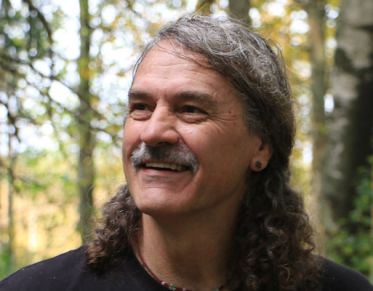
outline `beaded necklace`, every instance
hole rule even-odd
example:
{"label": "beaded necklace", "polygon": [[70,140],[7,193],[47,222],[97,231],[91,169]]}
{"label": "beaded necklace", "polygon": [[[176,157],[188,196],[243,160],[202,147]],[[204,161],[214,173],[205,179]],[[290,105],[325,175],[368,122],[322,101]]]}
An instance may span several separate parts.
{"label": "beaded necklace", "polygon": [[[140,252],[138,250],[137,254],[141,264],[146,271],[159,283],[163,286],[172,291],[194,291],[192,290],[187,288],[179,287],[174,284],[170,283],[168,283],[158,278],[150,269],[146,264]],[[222,291],[224,288],[224,284],[212,290],[213,291]]]}

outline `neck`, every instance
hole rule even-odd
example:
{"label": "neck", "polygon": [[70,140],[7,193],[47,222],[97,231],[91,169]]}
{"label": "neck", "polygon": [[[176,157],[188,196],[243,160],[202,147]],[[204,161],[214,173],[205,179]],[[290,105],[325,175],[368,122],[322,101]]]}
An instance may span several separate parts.
{"label": "neck", "polygon": [[222,219],[192,218],[184,219],[180,218],[176,219],[158,219],[143,213],[142,218],[142,230],[138,240],[137,252],[141,254],[141,258],[154,275],[160,280],[193,290],[213,290],[225,283],[228,278],[228,273],[232,249],[232,241],[235,219],[232,215],[221,215]]}

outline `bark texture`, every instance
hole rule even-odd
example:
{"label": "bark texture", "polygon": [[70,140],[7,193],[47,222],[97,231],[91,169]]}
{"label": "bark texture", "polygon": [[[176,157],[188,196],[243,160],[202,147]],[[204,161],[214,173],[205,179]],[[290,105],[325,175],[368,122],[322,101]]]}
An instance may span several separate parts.
{"label": "bark texture", "polygon": [[79,136],[78,180],[78,184],[80,200],[80,216],[79,229],[81,233],[82,240],[84,243],[91,233],[92,225],[93,203],[93,194],[95,173],[94,168],[94,161],[95,135],[90,126],[93,118],[92,101],[91,86],[90,53],[92,29],[90,25],[89,5],[88,0],[80,0],[80,55],[78,60],[79,80],[78,94],[80,103],[79,104],[78,113],[76,117],[78,126]]}
{"label": "bark texture", "polygon": [[353,206],[353,202],[356,196],[356,187],[358,182],[360,169],[369,167],[368,157],[373,154],[373,94],[373,0],[358,0],[354,1],[342,0],[341,4],[339,21],[337,29],[337,47],[335,55],[335,67],[332,76],[332,89],[335,105],[333,116],[329,131],[330,145],[327,157],[327,169],[323,186],[323,192],[331,207],[333,220],[337,222],[347,217]]}
{"label": "bark texture", "polygon": [[[326,120],[324,104],[328,81],[327,80],[326,64],[325,41],[325,26],[326,22],[325,9],[325,0],[317,0],[313,1],[309,1],[304,5],[308,14],[308,20],[310,28],[308,37],[309,41],[308,46],[312,73],[311,74],[311,95],[312,103],[311,120],[312,132],[313,148],[312,152],[313,156],[312,165],[312,207],[313,213],[319,214],[314,216],[314,221],[317,225],[321,226],[325,217],[322,213],[321,205],[324,205],[321,192],[322,182],[322,178],[324,174],[325,162],[325,148],[327,143]],[[319,228],[319,246],[324,245],[324,231]]]}

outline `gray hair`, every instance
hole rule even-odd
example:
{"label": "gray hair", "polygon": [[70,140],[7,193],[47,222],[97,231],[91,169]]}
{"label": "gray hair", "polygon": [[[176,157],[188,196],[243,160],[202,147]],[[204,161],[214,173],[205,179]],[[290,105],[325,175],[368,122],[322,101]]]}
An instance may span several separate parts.
{"label": "gray hair", "polygon": [[[303,200],[289,185],[289,157],[293,145],[294,133],[294,118],[290,91],[284,67],[281,60],[262,37],[248,30],[244,25],[229,19],[219,19],[201,16],[185,16],[165,26],[145,48],[135,68],[135,72],[148,52],[161,41],[168,40],[192,52],[202,55],[207,61],[201,64],[217,71],[231,83],[245,107],[248,127],[263,139],[272,149],[272,157],[267,167],[259,172],[252,172],[248,177],[248,190],[241,206],[233,239],[234,244],[230,277],[232,281],[237,280],[242,290],[315,290],[318,281],[319,265],[312,253],[314,249],[313,232],[303,206]],[[135,206],[128,187],[123,187],[104,208],[104,224],[96,230],[96,237],[87,247],[87,263],[94,269],[104,271],[112,264],[121,260],[131,248],[131,244],[140,226],[141,213]],[[188,59],[198,62],[189,56]],[[182,55],[175,51],[181,57],[188,57]]]}
{"label": "gray hair", "polygon": [[206,58],[208,66],[229,80],[232,85],[236,90],[238,95],[242,100],[245,107],[247,124],[250,130],[259,135],[263,141],[272,147],[273,155],[271,162],[285,170],[288,166],[288,158],[291,152],[295,131],[294,118],[290,88],[280,52],[275,52],[264,38],[248,29],[245,25],[235,20],[227,18],[217,18],[195,15],[188,15],[182,17],[175,22],[170,23],[161,29],[151,42],[147,44],[135,67],[135,73],[144,58],[151,49],[161,41],[168,40],[175,42],[191,52],[198,53]]}

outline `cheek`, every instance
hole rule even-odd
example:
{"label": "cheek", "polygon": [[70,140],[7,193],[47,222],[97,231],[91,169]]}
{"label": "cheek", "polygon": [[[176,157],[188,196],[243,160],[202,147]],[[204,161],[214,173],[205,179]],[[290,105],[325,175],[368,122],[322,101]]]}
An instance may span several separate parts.
{"label": "cheek", "polygon": [[252,155],[251,145],[246,133],[238,131],[232,128],[233,129],[222,134],[219,132],[215,134],[210,134],[210,138],[202,139],[197,143],[199,147],[204,149],[205,157],[206,162],[219,168],[220,172],[226,174],[230,172],[246,172],[249,168],[250,162]]}
{"label": "cheek", "polygon": [[123,131],[122,152],[123,156],[124,157],[131,152],[138,142],[139,138],[139,132],[141,132],[141,131],[136,129],[136,127],[130,124],[128,124],[129,122],[128,120],[127,122],[124,126]]}
{"label": "cheek", "polygon": [[228,144],[223,135],[223,137],[219,134],[217,134],[216,130],[210,128],[207,130],[190,130],[188,136],[184,135],[185,139],[183,140],[190,149],[197,157],[202,167],[215,168],[218,163],[224,159],[224,156],[228,148]]}
{"label": "cheek", "polygon": [[123,130],[122,151],[122,164],[124,172],[127,180],[131,174],[131,168],[130,155],[135,148],[136,148],[139,143],[138,131],[135,130],[133,126],[131,126],[125,125]]}

